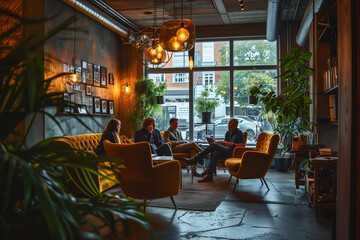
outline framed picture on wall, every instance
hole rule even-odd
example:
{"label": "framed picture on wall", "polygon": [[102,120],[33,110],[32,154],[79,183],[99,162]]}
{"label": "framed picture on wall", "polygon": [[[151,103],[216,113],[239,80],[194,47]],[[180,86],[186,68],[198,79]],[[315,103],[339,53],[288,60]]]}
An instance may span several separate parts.
{"label": "framed picture on wall", "polygon": [[101,82],[101,87],[107,87],[107,70],[106,68],[101,66],[100,68]]}
{"label": "framed picture on wall", "polygon": [[70,113],[71,111],[71,109],[69,105],[71,104],[71,101],[70,94],[66,92],[63,93],[64,106],[62,110],[62,112],[66,113]]}
{"label": "framed picture on wall", "polygon": [[92,96],[92,86],[90,85],[86,85],[85,90],[86,97],[87,96]]}
{"label": "framed picture on wall", "polygon": [[82,84],[78,83],[74,83],[73,86],[73,91],[82,91]]}
{"label": "framed picture on wall", "polygon": [[94,113],[93,112],[93,99],[92,97],[88,97],[85,102],[87,102],[87,112],[90,114]]}
{"label": "framed picture on wall", "polygon": [[108,113],[112,115],[114,115],[114,100],[108,100]]}
{"label": "framed picture on wall", "polygon": [[93,85],[93,64],[85,61],[82,61],[82,75],[81,73],[82,82],[89,85]]}
{"label": "framed picture on wall", "polygon": [[78,113],[82,114],[86,114],[87,112],[87,110],[86,105],[82,105],[78,107]]}
{"label": "framed picture on wall", "polygon": [[94,114],[101,113],[101,108],[100,97],[95,97],[94,95],[93,100],[93,112]]}
{"label": "framed picture on wall", "polygon": [[104,114],[108,114],[108,106],[107,106],[108,104],[106,99],[102,99],[100,100],[101,102],[101,113]]}
{"label": "framed picture on wall", "polygon": [[71,98],[71,102],[78,104],[82,104],[82,93],[80,92],[72,92],[71,94],[70,92]]}
{"label": "framed picture on wall", "polygon": [[114,77],[113,73],[109,73],[109,85],[114,85]]}
{"label": "framed picture on wall", "polygon": [[100,67],[99,65],[94,65],[94,84],[92,84],[96,87],[100,87],[101,85],[100,80],[101,82]]}

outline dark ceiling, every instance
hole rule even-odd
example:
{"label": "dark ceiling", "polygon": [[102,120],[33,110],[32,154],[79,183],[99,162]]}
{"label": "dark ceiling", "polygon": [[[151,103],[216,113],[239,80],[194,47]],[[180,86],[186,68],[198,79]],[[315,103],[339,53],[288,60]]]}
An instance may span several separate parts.
{"label": "dark ceiling", "polygon": [[[184,18],[191,18],[194,22],[196,26],[234,24],[262,22],[267,22],[267,14],[268,0],[243,0],[244,6],[244,11],[241,10],[239,0],[185,0],[181,1],[167,0],[159,0],[155,1],[149,0],[102,0],[108,5],[140,28],[157,25],[160,26],[165,21],[178,18],[183,14]],[[281,15],[281,20],[301,21],[307,6],[309,0],[283,0]],[[154,24],[155,11],[157,18],[156,24]]]}

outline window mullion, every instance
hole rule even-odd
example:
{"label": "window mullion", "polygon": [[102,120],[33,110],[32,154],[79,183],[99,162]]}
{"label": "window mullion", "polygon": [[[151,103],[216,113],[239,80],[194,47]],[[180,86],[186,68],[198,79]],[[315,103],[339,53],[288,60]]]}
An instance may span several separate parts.
{"label": "window mullion", "polygon": [[234,54],[233,53],[233,40],[231,40],[230,43],[230,50],[229,48],[230,54],[230,87],[229,85],[230,93],[230,117],[234,117],[234,81],[233,77],[234,79],[233,58]]}

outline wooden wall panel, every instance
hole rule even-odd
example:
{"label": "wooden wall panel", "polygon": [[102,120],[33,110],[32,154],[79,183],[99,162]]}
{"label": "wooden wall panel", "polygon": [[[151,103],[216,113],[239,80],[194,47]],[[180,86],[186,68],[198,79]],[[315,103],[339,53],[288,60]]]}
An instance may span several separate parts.
{"label": "wooden wall panel", "polygon": [[[357,133],[356,137],[357,141],[357,157],[356,161],[357,165],[356,172],[356,197],[355,201],[356,205],[355,207],[356,211],[356,215],[355,219],[356,223],[354,224],[356,231],[355,235],[355,239],[360,239],[360,126],[359,128],[360,120],[360,49],[358,45],[356,45],[357,49],[356,54],[357,52],[357,108]],[[360,29],[359,31],[360,23],[360,5],[358,1],[357,4],[356,9],[357,24],[355,28],[356,30],[357,28],[357,39],[355,40],[359,41],[360,39]]]}
{"label": "wooden wall panel", "polygon": [[359,174],[360,174],[358,165],[359,161],[359,109],[360,103],[359,96],[359,52],[358,48],[359,34],[358,16],[359,12],[358,7],[358,2],[355,0],[343,0],[338,2],[338,51],[339,73],[340,78],[339,83],[339,153],[337,194],[338,198],[337,207],[337,239],[359,239]]}
{"label": "wooden wall panel", "polygon": [[[121,57],[120,78],[121,79],[119,89],[128,82],[133,88],[135,82],[143,76],[143,65],[138,60],[136,56],[135,48],[129,45],[123,45],[121,49],[122,53],[120,57]],[[136,130],[131,123],[127,121],[127,114],[129,110],[134,108],[134,93],[129,97],[127,97],[120,92],[120,107],[119,105],[120,110],[117,116],[122,123],[121,134],[130,137],[134,137],[134,136]]]}

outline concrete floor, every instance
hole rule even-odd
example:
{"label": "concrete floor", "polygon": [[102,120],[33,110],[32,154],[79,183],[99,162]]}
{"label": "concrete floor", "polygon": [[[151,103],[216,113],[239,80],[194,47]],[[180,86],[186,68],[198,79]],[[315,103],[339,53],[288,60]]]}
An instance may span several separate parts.
{"label": "concrete floor", "polygon": [[[300,186],[300,189],[296,190],[294,182],[294,173],[290,171],[283,173],[270,169],[265,178],[269,184],[270,191],[256,179],[252,180],[240,180],[239,184],[234,192],[230,192],[226,198],[218,207],[215,211],[208,212],[202,211],[189,211],[150,207],[146,208],[146,214],[151,220],[154,233],[155,239],[164,239],[168,240],[185,239],[205,240],[212,239],[254,239],[258,240],[273,239],[279,240],[288,239],[296,240],[307,239],[317,240],[326,239],[331,239],[332,223],[332,213],[328,212],[320,212],[319,221],[316,221],[314,208],[309,208],[306,196],[304,198],[304,186]],[[130,239],[150,239],[149,233],[137,226],[133,226],[131,231],[132,233]],[[218,170],[219,175],[229,174]],[[183,169],[183,176],[186,177],[187,173]],[[232,180],[233,185],[236,180]]]}

